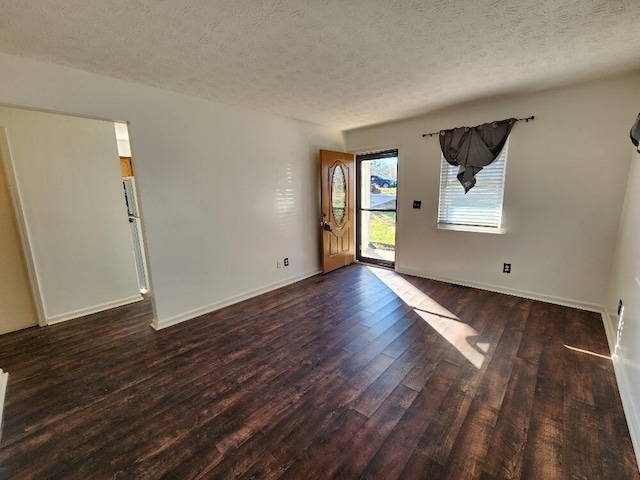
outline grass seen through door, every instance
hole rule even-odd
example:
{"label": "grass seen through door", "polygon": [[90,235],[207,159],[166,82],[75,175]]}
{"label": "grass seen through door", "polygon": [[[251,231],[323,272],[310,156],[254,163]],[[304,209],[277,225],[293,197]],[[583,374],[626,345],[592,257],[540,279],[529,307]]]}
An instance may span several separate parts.
{"label": "grass seen through door", "polygon": [[[396,223],[395,212],[380,212],[372,211],[370,215],[369,234],[369,240],[379,248],[395,249],[395,233]],[[380,193],[385,194],[393,195],[394,198],[393,203],[395,203],[396,188],[379,188]],[[392,205],[383,204],[379,206],[383,208]]]}

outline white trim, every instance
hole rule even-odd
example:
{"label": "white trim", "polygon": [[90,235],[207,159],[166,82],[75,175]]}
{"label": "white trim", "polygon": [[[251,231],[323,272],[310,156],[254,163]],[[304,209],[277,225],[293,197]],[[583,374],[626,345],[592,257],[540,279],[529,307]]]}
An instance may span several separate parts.
{"label": "white trim", "polygon": [[479,233],[502,234],[506,232],[504,228],[500,227],[479,226],[475,225],[470,225],[447,223],[442,222],[436,224],[436,228],[440,230],[458,231]]}
{"label": "white trim", "polygon": [[601,314],[606,335],[610,351],[613,359],[615,353],[616,339],[616,332],[612,324],[608,320],[608,318],[614,318],[609,316],[607,309],[604,306],[599,313]]}
{"label": "white trim", "polygon": [[2,437],[3,417],[4,403],[6,394],[8,379],[8,373],[0,369],[0,441]]}
{"label": "white trim", "polygon": [[12,157],[8,134],[5,127],[0,126],[0,169],[4,164],[4,170],[6,174],[6,180],[8,185],[13,206],[24,258],[28,277],[31,288],[32,297],[36,308],[37,321],[39,326],[46,326],[46,316],[43,299],[37,273],[36,265],[31,246],[29,232],[23,209],[19,185],[17,179]]}
{"label": "white trim", "polygon": [[54,317],[47,318],[47,325],[50,325],[66,321],[88,315],[137,302],[143,300],[143,298],[140,294],[113,301],[66,313],[53,316]]}
{"label": "white trim", "polygon": [[632,396],[629,384],[621,358],[617,356],[615,352],[617,333],[614,326],[610,320],[618,317],[610,314],[605,307],[600,311],[610,349],[616,379],[631,439],[638,464],[640,464],[640,421],[636,407],[637,403]]}
{"label": "white trim", "polygon": [[190,320],[200,316],[240,302],[280,288],[314,276],[323,272],[319,269],[313,271],[307,272],[252,290],[239,294],[212,304],[197,308],[161,321],[155,318],[151,324],[155,330],[159,330]]}
{"label": "white trim", "polygon": [[428,274],[410,269],[396,267],[396,272],[444,282],[451,283],[494,292],[560,305],[599,313],[602,309],[601,305],[570,299],[521,290],[507,288],[489,284],[473,282],[461,279],[451,278]]}

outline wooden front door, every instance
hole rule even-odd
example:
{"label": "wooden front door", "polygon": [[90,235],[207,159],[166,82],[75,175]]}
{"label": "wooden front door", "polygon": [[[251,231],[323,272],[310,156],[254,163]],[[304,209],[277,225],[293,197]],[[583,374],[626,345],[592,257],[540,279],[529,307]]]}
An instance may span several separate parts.
{"label": "wooden front door", "polygon": [[321,217],[323,262],[323,274],[331,271],[354,262],[355,258],[355,162],[354,155],[345,153],[320,150],[321,166],[321,202],[322,210]]}

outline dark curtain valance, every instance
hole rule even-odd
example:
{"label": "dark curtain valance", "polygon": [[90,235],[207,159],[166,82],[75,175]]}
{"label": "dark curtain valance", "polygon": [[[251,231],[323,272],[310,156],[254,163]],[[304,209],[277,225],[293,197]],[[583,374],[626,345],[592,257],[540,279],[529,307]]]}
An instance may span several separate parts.
{"label": "dark curtain valance", "polygon": [[484,167],[490,164],[498,157],[504,146],[511,130],[518,119],[511,118],[505,120],[488,123],[473,127],[463,127],[440,131],[440,143],[443,156],[448,163],[455,166],[459,166],[459,171],[457,177],[467,193],[476,183],[475,175]]}
{"label": "dark curtain valance", "polygon": [[637,148],[637,149],[640,154],[640,144],[640,114],[639,114],[637,119],[630,132],[630,136],[633,143]]}

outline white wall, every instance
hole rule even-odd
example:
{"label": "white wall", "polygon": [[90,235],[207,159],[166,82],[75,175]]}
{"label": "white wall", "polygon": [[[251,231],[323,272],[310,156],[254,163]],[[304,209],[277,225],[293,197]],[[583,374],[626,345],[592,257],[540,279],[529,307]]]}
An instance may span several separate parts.
{"label": "white wall", "polygon": [[108,122],[11,108],[0,107],[0,125],[6,128],[21,203],[23,211],[45,318],[48,323],[76,317],[140,299],[120,173],[116,139],[113,124]]}
{"label": "white wall", "polygon": [[[157,326],[162,327],[320,271],[319,234],[318,152],[320,148],[344,150],[342,132],[280,117],[213,103],[177,94],[0,53],[0,103],[130,122],[131,146],[145,227],[151,280],[156,310]],[[276,270],[276,259],[290,258],[290,267]]]}
{"label": "white wall", "polygon": [[[637,457],[640,459],[640,405],[637,401],[640,397],[640,228],[640,155],[634,151],[631,161],[631,167],[616,251],[611,277],[610,289],[607,297],[605,323],[612,351],[614,355],[613,359],[621,395]],[[621,320],[617,314],[618,299],[623,299],[624,308]],[[629,129],[634,120],[632,115],[627,121]],[[636,110],[640,109],[640,96],[637,96]],[[628,147],[632,146],[629,140]]]}
{"label": "white wall", "polygon": [[[397,269],[403,272],[598,310],[604,303],[629,164],[628,158],[630,118],[637,114],[637,106],[630,102],[640,78],[636,75],[443,111],[420,118],[347,132],[347,150],[354,152],[390,147],[399,147],[399,181]],[[511,134],[506,176],[503,223],[506,232],[502,235],[436,230],[440,165],[439,137],[423,138],[421,134],[464,125],[471,126],[490,121],[536,115],[534,122],[516,124]],[[502,268],[504,262],[512,264],[512,274],[502,274]],[[413,200],[422,200],[422,210],[411,209]]]}

